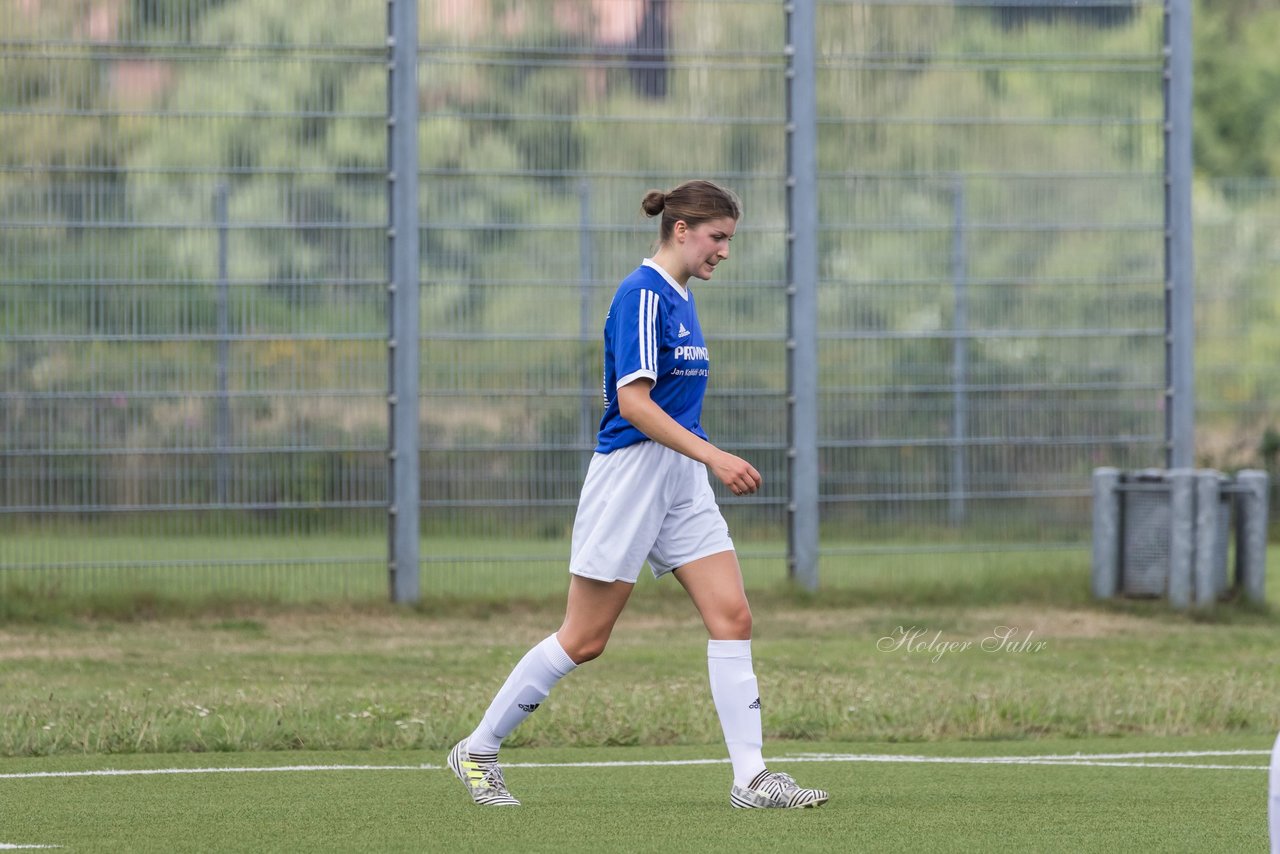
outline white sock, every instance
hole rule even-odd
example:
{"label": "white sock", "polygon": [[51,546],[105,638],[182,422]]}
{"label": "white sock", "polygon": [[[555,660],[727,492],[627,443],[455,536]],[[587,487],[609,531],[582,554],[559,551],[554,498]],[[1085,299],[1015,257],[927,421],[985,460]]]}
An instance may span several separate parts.
{"label": "white sock", "polygon": [[491,703],[482,720],[468,740],[467,751],[472,756],[496,755],[503,740],[540,705],[557,682],[577,666],[562,648],[554,633],[531,649],[515,667]]}
{"label": "white sock", "polygon": [[1278,735],[1273,751],[1270,769],[1269,799],[1270,849],[1272,854],[1280,854],[1280,737]]}
{"label": "white sock", "polygon": [[733,768],[735,785],[746,787],[766,768],[762,755],[762,730],[760,704],[757,680],[753,672],[750,640],[708,640],[708,666],[712,696],[721,724]]}

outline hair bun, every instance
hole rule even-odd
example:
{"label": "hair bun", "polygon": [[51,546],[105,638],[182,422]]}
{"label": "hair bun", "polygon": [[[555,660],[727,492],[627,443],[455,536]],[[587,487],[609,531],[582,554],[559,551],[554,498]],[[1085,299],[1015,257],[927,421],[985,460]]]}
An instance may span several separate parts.
{"label": "hair bun", "polygon": [[650,190],[646,193],[642,202],[642,208],[647,216],[652,217],[662,213],[665,207],[666,199],[666,194],[662,191],[654,189]]}

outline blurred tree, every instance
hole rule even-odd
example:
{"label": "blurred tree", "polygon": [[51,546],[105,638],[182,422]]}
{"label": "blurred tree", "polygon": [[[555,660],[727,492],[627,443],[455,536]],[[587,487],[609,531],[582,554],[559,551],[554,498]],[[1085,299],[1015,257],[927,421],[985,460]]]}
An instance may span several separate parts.
{"label": "blurred tree", "polygon": [[1196,167],[1203,174],[1216,177],[1242,176],[1280,178],[1280,56],[1280,7],[1272,0],[1198,0],[1195,11],[1195,64],[1194,139]]}

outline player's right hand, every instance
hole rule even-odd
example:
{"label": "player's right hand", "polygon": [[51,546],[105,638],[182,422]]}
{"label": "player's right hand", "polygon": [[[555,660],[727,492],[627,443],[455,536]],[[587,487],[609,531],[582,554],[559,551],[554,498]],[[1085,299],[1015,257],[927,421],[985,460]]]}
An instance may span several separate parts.
{"label": "player's right hand", "polygon": [[734,495],[747,495],[755,493],[761,487],[762,479],[760,473],[747,461],[726,452],[721,452],[710,468],[714,474]]}

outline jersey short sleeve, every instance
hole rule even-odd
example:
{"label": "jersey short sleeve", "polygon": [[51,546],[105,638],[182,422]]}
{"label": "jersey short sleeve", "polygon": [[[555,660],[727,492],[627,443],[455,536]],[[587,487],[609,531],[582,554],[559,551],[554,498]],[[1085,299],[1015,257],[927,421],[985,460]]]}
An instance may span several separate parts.
{"label": "jersey short sleeve", "polygon": [[657,291],[642,286],[620,293],[616,306],[611,312],[614,323],[611,333],[614,384],[616,388],[622,387],[640,378],[646,378],[656,382],[658,375],[658,358],[661,339],[659,334],[662,299]]}

